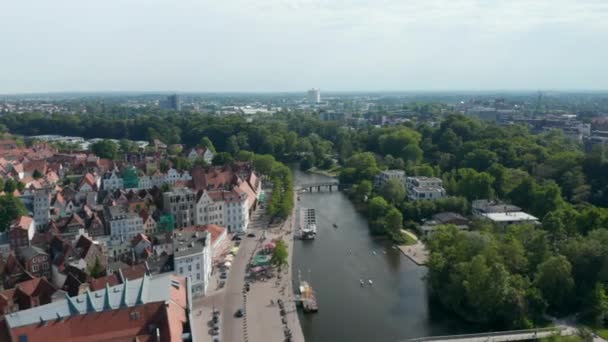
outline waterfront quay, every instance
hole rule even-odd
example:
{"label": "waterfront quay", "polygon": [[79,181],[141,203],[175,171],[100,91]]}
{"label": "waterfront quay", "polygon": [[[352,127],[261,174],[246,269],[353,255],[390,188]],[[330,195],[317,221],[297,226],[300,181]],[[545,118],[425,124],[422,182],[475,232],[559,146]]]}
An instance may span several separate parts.
{"label": "waterfront quay", "polygon": [[[233,259],[225,286],[220,287],[219,271],[215,273],[212,281],[214,285],[213,290],[206,296],[195,303],[196,325],[203,342],[225,341],[230,342],[284,341],[303,342],[304,338],[298,317],[292,282],[292,269],[293,245],[295,226],[295,205],[293,212],[284,222],[269,225],[269,219],[261,208],[253,213],[247,235],[242,236],[238,251]],[[273,241],[281,238],[287,245],[289,256],[288,265],[283,267],[280,273],[274,266],[268,277],[247,278],[247,274],[255,255]],[[213,310],[219,311],[219,332],[214,336],[212,328]],[[243,310],[243,317],[236,317],[237,310]]]}

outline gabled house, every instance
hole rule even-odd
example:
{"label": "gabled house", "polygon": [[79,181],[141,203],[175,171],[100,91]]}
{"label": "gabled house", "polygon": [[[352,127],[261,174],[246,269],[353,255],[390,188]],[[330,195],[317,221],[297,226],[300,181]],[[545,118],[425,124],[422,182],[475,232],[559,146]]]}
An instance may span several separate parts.
{"label": "gabled house", "polygon": [[152,244],[149,238],[144,234],[140,233],[133,238],[132,243],[132,248],[136,258],[139,259],[146,259],[152,255]]}
{"label": "gabled house", "polygon": [[51,275],[50,259],[48,254],[43,250],[37,247],[33,246],[28,246],[24,247],[20,247],[18,250],[18,255],[26,271],[36,277],[45,277],[50,279]]}
{"label": "gabled house", "polygon": [[21,216],[12,222],[9,228],[9,242],[12,249],[15,250],[19,247],[29,246],[32,239],[35,233],[35,223],[32,217],[25,216]]}
{"label": "gabled house", "polygon": [[102,180],[102,185],[104,190],[109,190],[123,189],[124,185],[122,177],[116,169],[113,169],[113,170],[105,173]]}
{"label": "gabled house", "polygon": [[87,236],[81,235],[78,239],[74,247],[72,252],[75,257],[84,260],[87,270],[91,269],[97,262],[104,270],[107,264],[107,256],[104,254],[101,246]]}
{"label": "gabled house", "polygon": [[0,292],[0,316],[35,307],[51,303],[54,293],[58,290],[44,278],[36,278],[16,284],[15,288]]}

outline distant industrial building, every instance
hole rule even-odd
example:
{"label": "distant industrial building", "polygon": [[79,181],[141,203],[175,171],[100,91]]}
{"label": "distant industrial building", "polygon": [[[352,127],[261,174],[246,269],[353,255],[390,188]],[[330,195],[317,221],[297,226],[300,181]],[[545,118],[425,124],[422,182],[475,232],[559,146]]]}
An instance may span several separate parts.
{"label": "distant industrial building", "polygon": [[307,93],[307,96],[308,102],[314,104],[318,104],[321,102],[321,98],[320,89],[318,89],[312,88],[314,89],[310,89]]}

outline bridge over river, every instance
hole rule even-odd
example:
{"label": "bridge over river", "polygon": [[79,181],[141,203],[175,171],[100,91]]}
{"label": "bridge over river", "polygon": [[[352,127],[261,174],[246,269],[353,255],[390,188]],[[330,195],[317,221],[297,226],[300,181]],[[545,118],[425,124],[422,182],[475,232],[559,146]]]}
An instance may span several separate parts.
{"label": "bridge over river", "polygon": [[491,342],[514,341],[532,340],[554,336],[568,336],[576,334],[577,330],[571,327],[561,326],[556,327],[524,330],[483,333],[458,335],[440,336],[434,336],[411,339],[403,341],[401,342],[462,342],[466,341],[471,342]]}
{"label": "bridge over river", "polygon": [[346,187],[337,181],[326,181],[324,182],[319,182],[300,184],[295,187],[295,192],[313,192],[315,189],[317,192],[328,191],[332,192],[335,188],[338,191]]}

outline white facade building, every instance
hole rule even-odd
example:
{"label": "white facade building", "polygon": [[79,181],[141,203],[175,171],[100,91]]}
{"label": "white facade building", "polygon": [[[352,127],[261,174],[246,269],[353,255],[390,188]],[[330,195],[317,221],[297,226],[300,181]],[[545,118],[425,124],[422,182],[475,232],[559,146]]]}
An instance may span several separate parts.
{"label": "white facade building", "polygon": [[50,212],[50,208],[51,198],[50,189],[43,188],[43,189],[34,190],[33,195],[33,217],[35,222],[35,226],[39,228],[44,227],[50,222],[51,217]]}
{"label": "white facade building", "polygon": [[194,149],[191,149],[187,156],[190,161],[193,162],[198,158],[200,157],[204,160],[206,164],[210,165],[212,162],[214,155],[212,151],[206,148],[196,149],[192,148]]}
{"label": "white facade building", "polygon": [[176,228],[181,228],[195,225],[195,214],[196,194],[190,188],[178,188],[171,191],[163,193],[163,206],[165,212],[173,216]]}
{"label": "white facade building", "polygon": [[106,218],[109,223],[110,231],[110,237],[108,241],[108,250],[113,255],[124,253],[129,251],[129,245],[131,241],[136,235],[144,232],[143,220],[138,214],[126,212],[122,207],[116,206],[106,208]]}
{"label": "white facade building", "polygon": [[124,187],[124,183],[122,178],[116,170],[112,170],[111,172],[107,172],[104,176],[102,181],[103,187],[106,190],[110,190],[123,189]]}
{"label": "white facade building", "polygon": [[225,190],[203,191],[196,193],[188,188],[180,188],[163,194],[163,200],[165,212],[173,215],[175,222],[176,228],[182,228],[195,225],[202,225],[213,224],[227,228],[231,232],[245,232],[249,223],[249,211],[248,194],[236,187],[232,191]]}
{"label": "white facade building", "polygon": [[190,232],[186,231],[180,232],[176,231],[173,236],[174,258],[174,273],[184,277],[188,277],[192,285],[192,294],[196,297],[205,295],[209,289],[211,274],[213,252],[211,245],[211,237],[209,233],[205,232]]}

